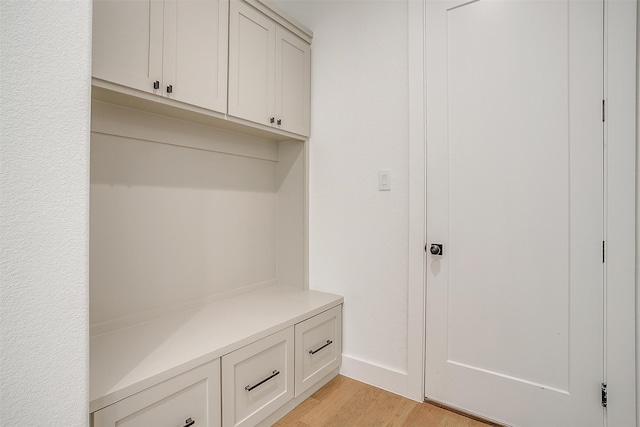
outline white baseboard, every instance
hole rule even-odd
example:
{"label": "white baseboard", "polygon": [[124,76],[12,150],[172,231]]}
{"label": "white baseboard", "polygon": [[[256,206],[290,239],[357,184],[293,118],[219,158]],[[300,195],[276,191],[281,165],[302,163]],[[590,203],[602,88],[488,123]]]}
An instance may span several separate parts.
{"label": "white baseboard", "polygon": [[410,395],[408,388],[408,375],[407,373],[380,366],[354,357],[342,354],[342,364],[340,370],[340,374],[371,385],[390,392],[415,400]]}
{"label": "white baseboard", "polygon": [[[408,378],[407,374],[402,372],[383,367],[349,356],[342,354],[342,364],[339,370],[340,374],[345,376],[391,392],[412,399],[408,395],[407,390]],[[272,425],[283,417],[319,389],[325,385],[338,374],[338,368],[330,373],[304,393],[297,398],[291,400],[284,405],[258,424],[257,427],[264,427]]]}

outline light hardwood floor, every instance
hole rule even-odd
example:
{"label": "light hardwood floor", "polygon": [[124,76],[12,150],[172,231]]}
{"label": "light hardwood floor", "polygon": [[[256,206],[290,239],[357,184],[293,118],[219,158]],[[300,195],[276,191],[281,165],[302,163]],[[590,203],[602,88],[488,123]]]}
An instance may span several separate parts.
{"label": "light hardwood floor", "polygon": [[358,426],[431,427],[487,427],[488,425],[457,414],[427,403],[419,403],[349,378],[339,375],[318,391],[278,422],[275,426],[282,427],[354,427]]}

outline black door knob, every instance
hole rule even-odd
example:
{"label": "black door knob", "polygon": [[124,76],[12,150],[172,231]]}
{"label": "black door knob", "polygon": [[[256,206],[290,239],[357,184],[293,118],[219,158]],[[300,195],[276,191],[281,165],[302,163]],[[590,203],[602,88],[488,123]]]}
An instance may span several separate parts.
{"label": "black door knob", "polygon": [[430,253],[433,255],[443,255],[443,245],[441,244],[431,244],[430,249]]}

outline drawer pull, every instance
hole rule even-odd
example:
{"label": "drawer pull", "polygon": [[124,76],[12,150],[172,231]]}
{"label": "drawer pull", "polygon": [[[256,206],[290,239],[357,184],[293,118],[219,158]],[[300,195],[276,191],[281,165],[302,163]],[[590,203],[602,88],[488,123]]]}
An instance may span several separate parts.
{"label": "drawer pull", "polygon": [[185,423],[184,427],[188,427],[192,426],[196,423],[194,419],[193,421],[192,418],[189,418],[185,421],[186,425]]}
{"label": "drawer pull", "polygon": [[331,340],[327,340],[325,344],[315,350],[309,350],[309,354],[313,355],[314,354],[318,352],[328,346],[332,344],[333,343]]}
{"label": "drawer pull", "polygon": [[275,377],[281,373],[277,370],[274,370],[270,376],[264,379],[256,384],[252,386],[248,384],[245,388],[246,391],[249,392],[256,388]]}

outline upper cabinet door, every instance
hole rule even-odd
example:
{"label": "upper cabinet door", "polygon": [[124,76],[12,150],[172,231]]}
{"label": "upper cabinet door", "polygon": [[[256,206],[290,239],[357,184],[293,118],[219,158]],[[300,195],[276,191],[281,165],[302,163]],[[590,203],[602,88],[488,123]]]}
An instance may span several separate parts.
{"label": "upper cabinet door", "polygon": [[164,4],[164,44],[163,67],[163,94],[172,99],[220,112],[226,112],[227,96],[228,11],[229,4],[228,0],[166,0]]}
{"label": "upper cabinet door", "polygon": [[93,6],[93,46],[92,73],[94,77],[147,92],[160,93],[154,89],[154,81],[162,81],[163,2],[148,0],[117,1],[111,0],[95,0]]}
{"label": "upper cabinet door", "polygon": [[271,120],[275,121],[275,107],[274,103],[275,83],[275,50],[276,24],[272,20],[245,3],[237,0],[233,0],[230,7],[229,58],[229,97],[228,114],[265,125],[273,124]]}
{"label": "upper cabinet door", "polygon": [[242,0],[94,0],[93,17],[93,77],[105,81],[109,90],[142,97],[147,95],[128,90],[129,88],[169,98],[180,102],[168,104],[189,110],[194,106],[246,120],[249,127],[268,127],[308,137],[310,126],[310,32],[295,26],[267,8],[261,10]]}
{"label": "upper cabinet door", "polygon": [[280,128],[294,133],[308,136],[310,131],[310,45],[306,42],[282,27],[278,27],[276,34],[276,68],[275,72],[276,78],[276,115],[279,120]]}

